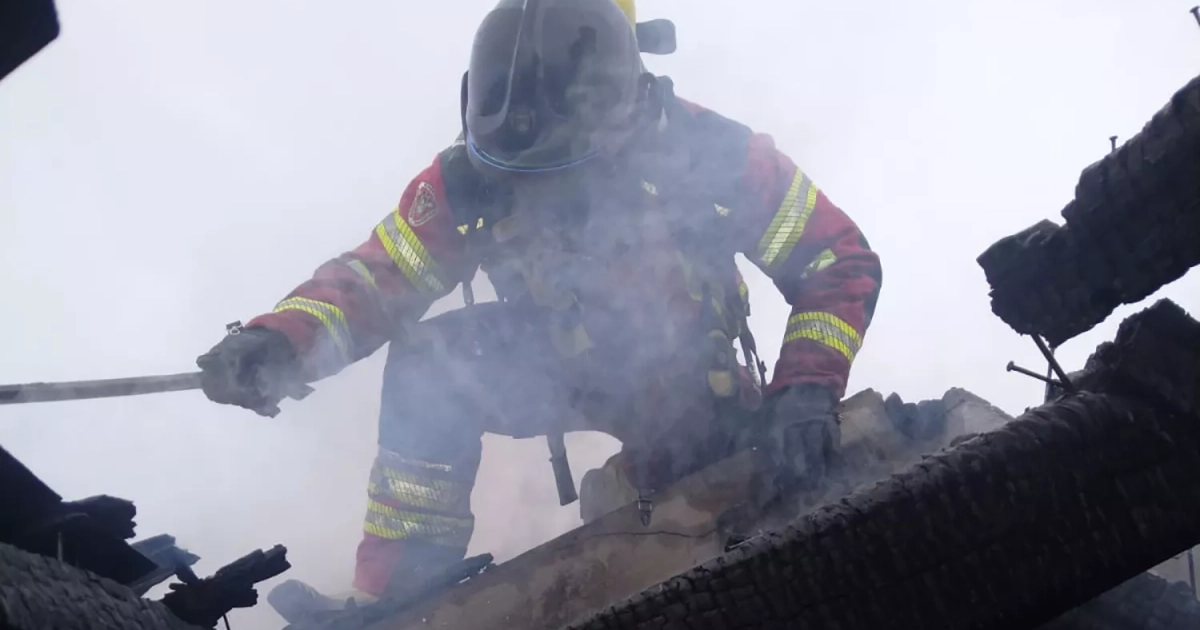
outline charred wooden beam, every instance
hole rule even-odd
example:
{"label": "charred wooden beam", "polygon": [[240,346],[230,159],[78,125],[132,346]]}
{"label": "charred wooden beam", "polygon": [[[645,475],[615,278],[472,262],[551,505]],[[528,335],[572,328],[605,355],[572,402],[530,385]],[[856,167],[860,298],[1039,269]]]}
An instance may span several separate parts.
{"label": "charred wooden beam", "polygon": [[1113,343],[1102,346],[1089,363],[1091,388],[1030,411],[1000,429],[967,440],[928,458],[904,472],[794,521],[788,529],[753,539],[733,551],[618,604],[602,608],[568,627],[583,630],[661,627],[761,628],[774,627],[864,629],[974,628],[979,630],[1029,628],[1048,622],[1200,541],[1200,416],[1196,412],[1196,376],[1200,367],[1200,325],[1171,303],[1162,302],[1127,320]]}

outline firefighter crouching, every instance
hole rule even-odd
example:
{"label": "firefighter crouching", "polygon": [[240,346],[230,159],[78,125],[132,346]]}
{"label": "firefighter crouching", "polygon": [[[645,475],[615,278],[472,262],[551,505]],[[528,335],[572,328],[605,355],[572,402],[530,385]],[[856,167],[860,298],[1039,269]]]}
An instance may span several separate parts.
{"label": "firefighter crouching", "polygon": [[[409,183],[398,204],[358,247],[324,264],[274,307],[197,359],[211,400],[255,409],[276,404],[289,383],[325,378],[391,342],[384,375],[377,459],[370,474],[363,539],[358,548],[354,587],[360,600],[379,596],[393,579],[403,583],[463,558],[475,524],[469,505],[485,431],[520,437],[580,430],[601,430],[621,440],[620,466],[639,489],[655,490],[731,451],[737,437],[749,428],[773,452],[781,484],[819,478],[837,432],[835,409],[875,308],[881,281],[880,263],[857,227],[767,136],[675,96],[669,79],[645,72],[635,35],[632,0],[501,0],[479,26],[462,91],[462,134]],[[768,275],[792,307],[771,383],[767,384],[747,326],[748,294],[733,261],[739,251]],[[467,307],[416,324],[432,303],[462,285]],[[500,301],[475,305],[470,288],[477,268],[488,274]],[[734,342],[741,346],[747,365],[737,362]],[[327,597],[319,606],[343,605]]]}

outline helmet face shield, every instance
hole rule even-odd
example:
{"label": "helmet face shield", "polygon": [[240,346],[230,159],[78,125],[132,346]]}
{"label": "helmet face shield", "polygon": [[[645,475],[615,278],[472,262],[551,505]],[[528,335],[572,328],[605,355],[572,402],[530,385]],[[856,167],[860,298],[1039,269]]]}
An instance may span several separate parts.
{"label": "helmet face shield", "polygon": [[555,170],[579,164],[611,146],[635,117],[642,66],[633,29],[613,0],[505,0],[485,18],[476,35],[467,80],[465,110],[466,141],[474,157],[488,166],[513,171]]}

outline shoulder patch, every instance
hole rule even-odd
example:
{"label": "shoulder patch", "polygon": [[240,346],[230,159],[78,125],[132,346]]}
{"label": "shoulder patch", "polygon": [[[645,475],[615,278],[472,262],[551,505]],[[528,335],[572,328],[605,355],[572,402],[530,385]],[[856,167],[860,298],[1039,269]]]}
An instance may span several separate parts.
{"label": "shoulder patch", "polygon": [[423,181],[419,184],[407,214],[408,223],[415,228],[427,223],[437,215],[440,209],[433,186],[427,182]]}

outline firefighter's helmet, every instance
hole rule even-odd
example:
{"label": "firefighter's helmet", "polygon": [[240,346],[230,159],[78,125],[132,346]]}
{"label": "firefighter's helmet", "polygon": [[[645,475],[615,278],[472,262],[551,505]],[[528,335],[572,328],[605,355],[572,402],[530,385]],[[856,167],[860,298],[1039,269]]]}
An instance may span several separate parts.
{"label": "firefighter's helmet", "polygon": [[645,78],[634,25],[636,15],[633,0],[501,0],[484,19],[475,36],[469,69],[463,80],[463,133],[472,163],[485,172],[547,172],[571,167],[617,149],[638,125]]}
{"label": "firefighter's helmet", "polygon": [[617,4],[625,14],[628,21],[631,25],[636,25],[637,21],[636,16],[636,0],[615,0]]}

